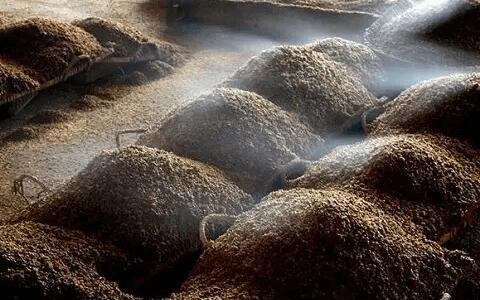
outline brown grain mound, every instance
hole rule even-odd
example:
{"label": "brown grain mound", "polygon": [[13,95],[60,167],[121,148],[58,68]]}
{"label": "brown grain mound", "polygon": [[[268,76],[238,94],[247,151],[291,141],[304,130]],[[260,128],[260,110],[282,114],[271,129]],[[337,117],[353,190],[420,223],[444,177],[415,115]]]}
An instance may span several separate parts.
{"label": "brown grain mound", "polygon": [[372,82],[367,74],[374,74],[378,58],[373,51],[363,45],[336,38],[324,40],[314,44],[302,46],[284,46],[265,51],[253,58],[242,68],[226,81],[224,85],[254,92],[264,97],[284,109],[298,114],[304,117],[315,130],[321,133],[328,133],[342,131],[342,125],[358,112],[374,104],[378,101],[367,88]]}
{"label": "brown grain mound", "polygon": [[399,1],[403,4],[397,9],[393,9],[387,12],[367,29],[365,36],[366,43],[373,48],[378,49],[404,59],[416,62],[428,64],[434,63],[442,65],[478,65],[480,58],[480,43],[477,38],[480,31],[478,20],[480,13],[480,2],[476,0],[453,0],[449,1],[434,1],[430,2],[412,1]]}
{"label": "brown grain mound", "polygon": [[428,239],[443,243],[456,234],[460,226],[469,223],[474,224],[478,212],[480,197],[480,165],[478,158],[480,153],[455,139],[436,135],[405,134],[371,139],[353,146],[340,147],[311,166],[304,176],[289,182],[289,188],[316,188],[321,189],[331,186],[339,186],[361,195],[381,206],[384,210],[396,215],[401,215],[419,226]]}
{"label": "brown grain mound", "polygon": [[79,232],[41,224],[27,222],[0,226],[0,284],[3,299],[136,299],[121,291],[116,283],[108,280],[105,273],[106,269],[101,269],[106,263],[110,264],[116,260],[122,262],[124,254],[116,247],[102,243],[95,239]]}
{"label": "brown grain mound", "polygon": [[[129,253],[129,263],[124,266],[125,270],[119,274],[119,281],[130,289],[137,289],[157,275],[174,270],[176,264],[192,255],[200,249],[199,226],[201,219],[208,214],[217,213],[236,215],[252,206],[253,200],[230,181],[217,169],[189,159],[179,157],[166,151],[134,146],[119,150],[106,151],[96,158],[81,172],[44,204],[33,206],[21,219],[29,220],[77,229],[94,234],[103,240],[111,241]],[[160,285],[160,289],[172,287]]]}
{"label": "brown grain mound", "polygon": [[158,59],[167,63],[173,66],[181,65],[186,60],[186,51],[180,47],[164,41],[156,41],[140,32],[134,28],[126,25],[94,17],[73,21],[72,24],[79,27],[93,35],[101,45],[114,50],[114,56],[119,57],[126,56],[134,56],[143,44],[154,43],[158,48]]}
{"label": "brown grain mound", "polygon": [[253,93],[235,89],[217,89],[212,94],[204,96],[170,114],[163,122],[158,130],[140,137],[138,144],[166,149],[187,157],[199,160],[217,166],[239,181],[240,186],[250,193],[259,192],[263,186],[273,175],[274,170],[278,167],[297,157],[306,158],[314,156],[323,143],[322,138],[316,135],[295,116],[282,110],[271,102]]}
{"label": "brown grain mound", "polygon": [[198,261],[197,269],[184,284],[180,292],[173,295],[172,299],[212,299],[216,297],[223,299],[440,299],[443,293],[452,290],[457,279],[463,276],[462,271],[449,258],[459,253],[450,252],[423,237],[413,224],[399,217],[385,213],[376,205],[351,193],[333,189],[323,191],[302,189],[274,192],[253,209],[241,215],[230,229],[207,249]]}
{"label": "brown grain mound", "polygon": [[99,53],[101,49],[100,45],[93,36],[77,27],[67,22],[46,18],[35,17],[20,21],[0,28],[0,56],[4,62],[6,60],[11,64],[17,64],[19,72],[25,72],[25,74],[41,84],[51,79],[61,76],[69,66],[74,57],[84,54],[89,55],[94,55]]}
{"label": "brown grain mound", "polygon": [[480,115],[480,73],[472,73],[470,74],[458,74],[418,83],[405,91],[394,100],[385,106],[385,112],[378,117],[371,127],[371,135],[387,135],[399,132],[413,133],[418,132],[426,132],[451,136],[468,142],[480,148],[480,127],[477,120]]}

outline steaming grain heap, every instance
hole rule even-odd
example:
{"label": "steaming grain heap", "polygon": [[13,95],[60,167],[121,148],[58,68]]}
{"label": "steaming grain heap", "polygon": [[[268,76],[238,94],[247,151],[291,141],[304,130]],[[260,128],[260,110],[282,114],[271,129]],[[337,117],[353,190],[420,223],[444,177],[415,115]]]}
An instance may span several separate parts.
{"label": "steaming grain heap", "polygon": [[[129,263],[123,266],[125,271],[119,273],[120,280],[131,288],[135,288],[149,281],[153,277],[170,271],[175,272],[172,268],[178,263],[194,254],[201,246],[198,235],[200,222],[203,217],[212,213],[221,213],[236,215],[252,206],[252,199],[224,177],[223,173],[214,168],[192,160],[179,157],[166,151],[141,147],[130,147],[117,151],[107,151],[94,159],[85,169],[62,188],[57,194],[42,205],[32,207],[23,219],[77,229],[97,235],[100,239],[114,242],[128,253]],[[160,285],[160,289],[172,287]]]}
{"label": "steaming grain heap", "polygon": [[376,56],[375,52],[363,45],[336,38],[323,40],[314,44],[302,46],[289,46],[279,47],[264,52],[253,58],[241,69],[225,82],[225,86],[234,87],[254,92],[268,99],[285,110],[298,114],[305,118],[316,131],[323,133],[337,132],[343,130],[342,125],[350,120],[353,115],[375,104],[377,100],[368,89],[373,86],[374,78],[379,75],[380,58]]}
{"label": "steaming grain heap", "polygon": [[271,177],[276,168],[298,157],[307,158],[314,156],[323,142],[322,138],[314,134],[295,116],[282,110],[274,104],[253,93],[235,89],[217,89],[212,94],[204,96],[170,114],[164,121],[156,132],[150,133],[140,137],[138,144],[166,149],[187,157],[199,160],[217,166],[233,177],[239,180],[240,186],[250,193],[260,192],[264,185]]}
{"label": "steaming grain heap", "polygon": [[478,212],[478,204],[480,200],[480,163],[478,162],[479,152],[462,144],[457,140],[437,135],[417,135],[406,134],[372,139],[354,146],[340,147],[311,166],[304,176],[289,183],[291,188],[301,187],[322,189],[331,186],[340,186],[360,195],[376,203],[386,211],[396,215],[402,215],[417,225],[429,239],[443,243],[455,235],[459,226],[474,222]]}
{"label": "steaming grain heap", "polygon": [[400,96],[385,106],[385,110],[372,125],[371,131],[373,135],[386,135],[399,132],[413,133],[418,132],[427,132],[447,135],[467,141],[476,147],[480,147],[480,128],[478,124],[478,118],[480,114],[480,73],[458,74],[433,80],[421,82],[404,91]]}
{"label": "steaming grain heap", "polygon": [[0,226],[0,284],[3,299],[135,299],[119,290],[118,285],[106,279],[104,272],[109,269],[102,269],[107,262],[111,264],[115,261],[120,261],[124,259],[122,252],[114,246],[104,244],[80,232],[67,230],[57,227],[27,222]]}
{"label": "steaming grain heap", "polygon": [[376,205],[353,194],[333,189],[323,191],[302,189],[272,193],[252,210],[241,215],[230,229],[207,249],[198,262],[196,270],[184,284],[180,293],[173,295],[172,299],[202,299],[218,297],[224,299],[439,299],[443,293],[452,290],[456,280],[464,276],[456,262],[472,263],[457,253],[448,251],[423,236],[412,223],[383,211]]}
{"label": "steaming grain heap", "polygon": [[403,7],[386,13],[367,29],[365,37],[367,44],[372,47],[405,59],[421,63],[436,63],[442,65],[478,65],[480,58],[480,44],[477,37],[480,32],[478,20],[480,13],[480,2],[476,0],[443,0],[441,1],[402,1]]}

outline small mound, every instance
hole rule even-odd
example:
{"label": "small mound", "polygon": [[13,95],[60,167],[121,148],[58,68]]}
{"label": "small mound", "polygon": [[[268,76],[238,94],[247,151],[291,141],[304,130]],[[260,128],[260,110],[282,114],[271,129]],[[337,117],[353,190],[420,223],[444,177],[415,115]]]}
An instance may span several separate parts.
{"label": "small mound", "polygon": [[136,299],[121,291],[117,284],[107,279],[113,269],[109,270],[102,268],[106,265],[114,265],[125,259],[121,250],[111,245],[104,244],[93,238],[79,232],[41,224],[27,222],[0,226],[0,287],[2,291],[2,298],[9,299]]}
{"label": "small mound", "polygon": [[68,112],[57,110],[43,110],[45,111],[40,111],[38,112],[32,117],[27,120],[27,123],[33,125],[46,125],[55,123],[59,123],[68,121],[72,116]]}
{"label": "small mound", "polygon": [[469,223],[474,224],[477,213],[477,203],[480,198],[480,163],[478,162],[479,152],[460,143],[455,139],[439,136],[406,134],[372,139],[353,146],[341,147],[311,165],[304,176],[289,182],[289,188],[314,188],[321,189],[331,186],[341,186],[355,193],[362,195],[381,206],[384,210],[396,215],[401,215],[418,225],[429,239],[443,243],[447,241],[460,230],[462,226]]}
{"label": "small mound", "polygon": [[147,51],[143,54],[149,54],[147,52],[153,51],[152,57],[165,62],[173,66],[177,66],[184,63],[186,51],[170,43],[163,41],[156,41],[133,28],[122,24],[93,17],[74,21],[71,23],[88,32],[94,36],[103,47],[113,49],[114,51],[114,56],[119,57],[139,56],[141,51]]}
{"label": "small mound", "polygon": [[282,110],[271,102],[253,93],[235,89],[217,89],[212,94],[204,96],[170,114],[157,131],[141,136],[137,144],[153,147],[163,148],[173,152],[217,166],[239,181],[240,186],[250,193],[260,192],[263,186],[273,175],[276,168],[298,157],[305,158],[314,157],[323,142],[322,138],[316,135],[295,116]]}
{"label": "small mound", "polygon": [[237,88],[257,93],[284,109],[304,117],[315,130],[321,133],[336,133],[343,130],[342,125],[349,121],[354,115],[377,103],[377,98],[367,89],[373,86],[375,81],[370,76],[378,75],[380,60],[372,50],[363,45],[337,38],[323,40],[314,44],[303,46],[285,46],[266,51],[253,58],[242,68],[224,83],[225,86]]}
{"label": "small mound", "polygon": [[370,127],[371,135],[388,135],[393,133],[404,132],[408,133],[423,132],[448,135],[468,142],[480,148],[480,128],[477,123],[480,115],[480,73],[474,73],[470,74],[458,74],[419,83],[406,90],[393,101],[385,105],[385,110]]}
{"label": "small mound", "polygon": [[272,193],[252,210],[241,215],[230,229],[207,249],[198,261],[196,269],[182,287],[181,291],[173,295],[173,299],[292,299],[440,299],[444,293],[453,290],[457,279],[463,276],[462,271],[450,257],[455,255],[423,237],[412,224],[398,217],[385,213],[377,206],[353,194],[334,189],[321,191],[317,190],[295,189]]}
{"label": "small mound", "polygon": [[[163,280],[167,281],[185,271],[174,269],[200,250],[199,225],[202,218],[211,213],[237,215],[253,205],[253,199],[224,177],[223,173],[214,168],[192,160],[179,157],[166,151],[141,147],[129,147],[121,150],[107,151],[98,156],[80,173],[69,182],[50,199],[43,204],[33,206],[21,219],[23,219],[71,228],[94,234],[103,240],[111,241],[127,252],[129,261],[118,275],[122,285],[137,292],[142,292],[141,287],[147,285],[154,277],[164,275]],[[163,292],[173,287],[166,284],[155,287]]]}

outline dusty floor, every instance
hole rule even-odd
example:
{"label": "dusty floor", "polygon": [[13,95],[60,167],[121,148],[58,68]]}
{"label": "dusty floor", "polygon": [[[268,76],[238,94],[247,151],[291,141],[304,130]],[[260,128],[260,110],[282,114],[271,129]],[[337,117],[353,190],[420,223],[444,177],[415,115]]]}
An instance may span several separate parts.
{"label": "dusty floor", "polygon": [[[90,159],[104,149],[116,147],[115,136],[118,131],[135,128],[151,128],[172,108],[212,88],[233,72],[261,49],[271,47],[274,43],[267,40],[251,38],[241,46],[236,46],[236,42],[243,37],[219,28],[213,28],[206,32],[199,28],[191,28],[191,33],[187,33],[184,39],[189,41],[187,47],[192,48],[191,56],[185,65],[174,74],[141,86],[113,88],[115,99],[113,107],[69,113],[66,121],[51,124],[30,126],[27,121],[37,111],[50,110],[62,112],[68,111],[67,106],[79,98],[82,92],[72,90],[72,86],[68,83],[43,92],[23,111],[13,118],[0,120],[0,137],[4,137],[19,128],[34,128],[34,138],[1,145],[0,164],[3,173],[0,177],[0,221],[26,206],[23,198],[12,195],[13,180],[24,174],[35,176],[52,189],[60,185],[86,166]],[[3,5],[3,10],[24,16],[33,15],[47,15],[69,20],[93,15],[114,20],[119,18],[140,30],[165,39],[164,22],[150,9],[155,7],[154,1],[98,1],[86,0],[64,1],[50,0],[44,1],[8,0]],[[122,144],[134,142],[136,135],[128,135],[122,138]],[[101,94],[103,86],[99,86],[95,89]],[[33,190],[27,184],[26,189]],[[112,93],[111,87],[107,93]]]}

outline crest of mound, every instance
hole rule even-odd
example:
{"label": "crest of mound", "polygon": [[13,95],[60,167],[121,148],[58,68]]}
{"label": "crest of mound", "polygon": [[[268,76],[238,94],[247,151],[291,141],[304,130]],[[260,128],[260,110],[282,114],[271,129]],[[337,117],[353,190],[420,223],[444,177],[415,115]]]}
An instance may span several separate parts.
{"label": "crest of mound", "polygon": [[210,95],[205,95],[172,113],[163,121],[158,129],[139,138],[138,143],[149,147],[163,148],[173,152],[217,166],[239,182],[240,186],[250,193],[258,192],[272,176],[276,168],[298,157],[309,158],[314,156],[323,143],[323,139],[315,134],[294,115],[283,110],[271,102],[254,93],[236,89],[222,89],[214,90]]}
{"label": "crest of mound", "polygon": [[393,101],[384,106],[385,110],[373,123],[371,127],[371,134],[375,136],[403,132],[409,133],[422,132],[447,135],[467,142],[477,147],[480,147],[480,130],[478,124],[478,118],[480,114],[480,73],[468,73],[466,74],[457,74],[418,83],[403,92]]}
{"label": "crest of mound", "polygon": [[336,189],[320,190],[294,189],[287,191],[280,191],[272,193],[253,209],[241,215],[230,229],[207,249],[198,261],[196,269],[182,287],[180,292],[173,295],[171,299],[201,299],[218,297],[224,299],[412,299],[437,299],[454,287],[457,276],[461,278],[462,272],[449,261],[450,252],[423,237],[412,224],[399,217],[384,212],[376,205],[354,194]]}
{"label": "crest of mound", "polygon": [[[203,217],[212,213],[234,215],[239,214],[253,205],[252,198],[231,182],[217,169],[196,161],[180,157],[166,151],[136,146],[132,146],[121,150],[107,151],[98,156],[81,172],[43,204],[34,205],[21,219],[76,229],[96,235],[99,239],[112,242],[127,252],[129,260],[123,272],[119,272],[120,281],[125,287],[137,290],[154,277],[170,272],[176,272],[175,265],[196,254],[201,248],[199,237],[199,224]],[[161,286],[167,289],[172,286]]]}
{"label": "crest of mound", "polygon": [[2,297],[8,299],[136,299],[121,291],[116,283],[109,280],[104,276],[109,276],[102,267],[105,263],[115,264],[125,259],[122,251],[114,246],[103,243],[78,231],[69,230],[58,227],[28,222],[0,226],[0,284],[2,288]]}
{"label": "crest of mound", "polygon": [[363,45],[336,38],[319,41],[314,44],[299,46],[284,46],[265,51],[252,59],[225,82],[224,86],[237,88],[257,93],[289,112],[296,113],[307,121],[317,132],[324,133],[338,132],[343,130],[342,126],[355,114],[377,103],[377,99],[368,88],[375,84],[371,74],[378,74],[378,65],[380,61],[373,51]]}
{"label": "crest of mound", "polygon": [[455,139],[437,135],[405,134],[371,139],[353,146],[340,147],[311,165],[304,176],[289,182],[289,188],[314,188],[321,189],[331,186],[341,186],[365,197],[381,206],[384,210],[396,215],[401,215],[418,225],[427,238],[443,244],[454,236],[467,224],[473,224],[477,218],[479,210],[477,202],[480,197],[480,165],[478,161],[478,151],[461,144]]}

